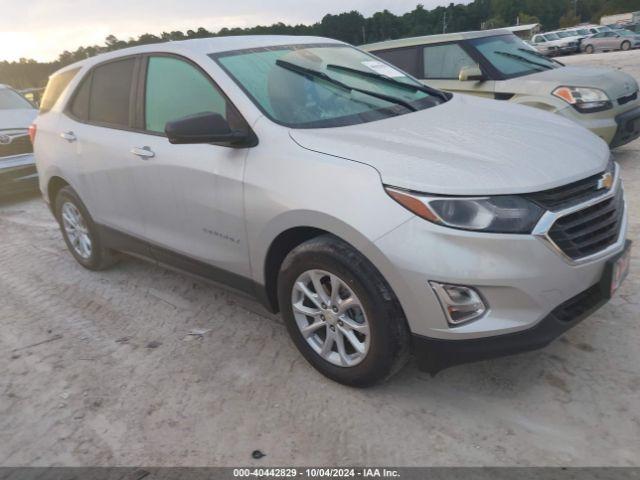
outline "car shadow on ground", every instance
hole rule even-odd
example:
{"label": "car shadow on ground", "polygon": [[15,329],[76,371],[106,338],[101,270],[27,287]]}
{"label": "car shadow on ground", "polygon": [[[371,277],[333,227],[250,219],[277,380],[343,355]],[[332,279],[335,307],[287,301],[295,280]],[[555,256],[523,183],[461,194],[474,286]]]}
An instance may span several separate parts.
{"label": "car shadow on ground", "polygon": [[35,199],[41,194],[37,190],[32,192],[27,192],[18,194],[14,194],[9,196],[3,196],[0,191],[0,207],[10,207],[16,204]]}

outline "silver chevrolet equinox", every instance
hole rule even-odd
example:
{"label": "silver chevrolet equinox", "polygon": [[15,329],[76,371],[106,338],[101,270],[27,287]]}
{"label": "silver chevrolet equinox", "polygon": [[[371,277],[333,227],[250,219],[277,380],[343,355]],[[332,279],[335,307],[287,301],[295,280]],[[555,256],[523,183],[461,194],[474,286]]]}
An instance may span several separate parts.
{"label": "silver chevrolet equinox", "polygon": [[322,38],[257,36],[202,39],[142,46],[101,55],[63,68],[50,78],[39,117],[31,128],[42,193],[59,223],[69,251],[82,266],[95,271],[111,266],[122,251],[211,279],[258,298],[270,311],[281,313],[296,347],[315,369],[341,383],[365,387],[398,371],[412,351],[421,367],[432,373],[452,365],[543,347],[606,302],[625,278],[630,259],[624,196],[618,168],[604,142],[584,128],[557,115],[520,106],[434,90],[379,59],[346,44]]}

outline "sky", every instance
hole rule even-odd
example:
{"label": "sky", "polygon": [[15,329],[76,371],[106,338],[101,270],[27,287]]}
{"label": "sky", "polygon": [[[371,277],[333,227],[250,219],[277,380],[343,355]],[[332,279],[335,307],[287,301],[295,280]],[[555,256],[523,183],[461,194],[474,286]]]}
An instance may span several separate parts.
{"label": "sky", "polygon": [[[31,58],[41,61],[52,61],[64,50],[74,50],[80,46],[103,44],[105,37],[112,34],[124,40],[145,33],[159,34],[163,31],[196,29],[201,26],[211,31],[216,31],[224,27],[243,27],[280,22],[291,24],[300,23],[313,23],[320,20],[325,14],[357,10],[366,16],[386,8],[396,14],[401,14],[414,9],[417,4],[422,4],[428,9],[441,5],[450,4],[451,0],[209,0],[0,0],[0,60],[17,60],[21,58]],[[468,3],[472,0],[458,0],[454,3]]]}

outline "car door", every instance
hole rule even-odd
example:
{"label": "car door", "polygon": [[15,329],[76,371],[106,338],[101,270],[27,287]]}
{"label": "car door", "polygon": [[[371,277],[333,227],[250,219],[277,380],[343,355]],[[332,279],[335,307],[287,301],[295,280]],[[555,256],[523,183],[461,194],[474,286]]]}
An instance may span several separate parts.
{"label": "car door", "polygon": [[139,107],[138,132],[129,138],[128,151],[133,152],[131,160],[138,163],[137,180],[140,184],[140,206],[144,221],[145,238],[152,244],[152,252],[159,261],[215,279],[227,271],[245,277],[250,277],[244,217],[243,178],[247,149],[208,144],[171,145],[164,133],[166,122],[202,112],[212,112],[221,114],[234,129],[249,128],[236,109],[208,75],[194,63],[182,57],[171,55],[155,54],[144,56],[142,78],[138,96]]}
{"label": "car door", "polygon": [[495,98],[495,84],[493,80],[478,81],[474,80],[459,81],[460,70],[464,67],[479,67],[478,62],[471,57],[459,43],[446,43],[448,44],[425,45],[422,50],[423,68],[421,78],[427,84],[437,88],[449,91],[465,93],[491,98]]}
{"label": "car door", "polygon": [[421,78],[428,84],[443,90],[465,93],[482,97],[495,98],[495,83],[492,79],[481,82],[475,80],[459,81],[460,71],[463,67],[478,67],[478,63],[458,43],[446,43],[435,45],[424,45],[422,52],[422,62],[423,70]]}
{"label": "car door", "polygon": [[620,48],[620,42],[618,36],[613,32],[604,32],[602,41],[602,50],[615,50]]}
{"label": "car door", "polygon": [[140,60],[136,55],[109,61],[93,67],[83,78],[76,89],[65,113],[67,118],[59,126],[62,138],[75,146],[78,158],[76,187],[95,221],[102,226],[137,237],[143,235],[141,212],[138,207],[140,200],[136,173],[142,166],[130,152],[130,148],[134,114],[134,90]]}

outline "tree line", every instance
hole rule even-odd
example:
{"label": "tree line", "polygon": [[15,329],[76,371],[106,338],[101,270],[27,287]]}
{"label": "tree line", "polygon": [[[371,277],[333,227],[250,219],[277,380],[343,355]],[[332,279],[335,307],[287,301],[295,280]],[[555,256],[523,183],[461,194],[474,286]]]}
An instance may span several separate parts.
{"label": "tree line", "polygon": [[40,62],[30,59],[21,59],[16,62],[0,61],[0,83],[5,83],[20,89],[44,86],[50,74],[63,66],[101,53],[138,45],[198,38],[237,35],[311,35],[333,38],[357,45],[390,39],[450,32],[486,29],[526,23],[541,23],[546,31],[583,22],[599,22],[601,16],[640,10],[640,0],[475,0],[466,5],[452,3],[429,10],[420,5],[413,10],[401,15],[396,15],[387,10],[377,12],[367,18],[357,11],[326,15],[318,22],[311,24],[288,25],[283,23],[245,28],[224,28],[214,33],[202,27],[195,30],[163,32],[159,35],[148,33],[127,40],[119,39],[112,35],[108,36],[103,45],[83,46],[73,51],[63,51],[54,62]]}

